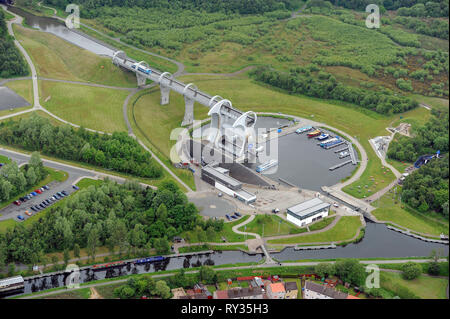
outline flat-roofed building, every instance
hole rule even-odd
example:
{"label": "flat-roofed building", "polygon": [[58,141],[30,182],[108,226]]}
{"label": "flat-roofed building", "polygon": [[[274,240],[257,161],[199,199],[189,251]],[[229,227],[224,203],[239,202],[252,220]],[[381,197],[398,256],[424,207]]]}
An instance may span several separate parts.
{"label": "flat-roofed building", "polygon": [[218,167],[218,163],[212,163],[202,168],[201,176],[203,180],[212,185],[219,190],[224,193],[230,196],[238,199],[242,201],[247,204],[249,204],[256,201],[256,195],[242,189],[243,184],[239,181],[228,175],[229,174],[229,170]]}
{"label": "flat-roofed building", "polygon": [[331,204],[324,202],[318,198],[315,198],[296,205],[287,209],[287,220],[295,224],[300,227],[304,226],[311,223],[328,216]]}

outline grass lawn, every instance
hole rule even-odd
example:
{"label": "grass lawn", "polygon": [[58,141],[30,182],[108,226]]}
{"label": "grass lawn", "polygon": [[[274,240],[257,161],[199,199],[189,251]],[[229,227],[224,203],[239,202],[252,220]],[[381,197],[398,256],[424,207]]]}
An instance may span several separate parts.
{"label": "grass lawn", "polygon": [[19,81],[14,81],[6,83],[5,86],[9,88],[21,96],[28,102],[32,105],[34,101],[33,96],[33,91],[32,80],[17,80]]}
{"label": "grass lawn", "polygon": [[[245,242],[245,236],[233,232],[232,227],[241,223],[242,223],[251,216],[247,215],[239,219],[234,221],[224,223],[223,231],[216,233],[216,237],[212,240],[207,240],[207,242],[223,242],[222,237],[226,238],[227,242]],[[190,237],[189,242],[192,243],[197,243],[199,242],[198,238],[191,233],[193,232],[189,232],[190,236],[186,236],[186,234],[182,234],[181,237],[185,238]],[[247,236],[247,239],[251,239],[255,237],[252,236]]]}
{"label": "grass lawn", "polygon": [[88,178],[83,178],[83,179],[79,181],[76,185],[81,189],[86,188],[92,185],[96,186],[100,186],[103,182],[102,180],[96,180]]}
{"label": "grass lawn", "polygon": [[418,279],[411,280],[407,280],[403,279],[401,274],[399,273],[381,272],[380,283],[381,287],[388,290],[395,292],[397,291],[397,286],[402,286],[408,289],[412,292],[419,297],[423,299],[446,299],[446,288],[448,284],[448,279],[436,278],[421,275]]}
{"label": "grass lawn", "polygon": [[89,299],[91,295],[91,293],[90,288],[83,288],[79,289],[63,292],[59,294],[55,294],[47,296],[41,297],[37,297],[35,298],[44,299]]}
{"label": "grass lawn", "polygon": [[42,105],[51,112],[59,117],[72,123],[80,125],[88,128],[105,132],[126,131],[126,126],[122,111],[123,103],[129,93],[128,91],[110,89],[46,81],[40,81],[41,101]]}
{"label": "grass lawn", "polygon": [[0,163],[4,164],[8,164],[11,163],[11,159],[6,156],[2,155],[0,155]]}
{"label": "grass lawn", "polygon": [[112,86],[131,87],[136,87],[136,79],[134,73],[130,72],[125,72],[112,64],[111,59],[107,58],[102,58],[97,55],[72,44],[56,36],[51,34],[22,27],[14,24],[14,30],[15,34],[30,55],[36,67],[39,76],[58,79],[99,83]]}
{"label": "grass lawn", "polygon": [[126,283],[115,283],[115,284],[100,286],[95,287],[95,288],[100,296],[101,296],[105,299],[112,299],[117,298],[114,294],[114,289],[124,285]]}
{"label": "grass lawn", "polygon": [[424,95],[422,95],[415,94],[410,96],[418,101],[418,102],[426,104],[436,109],[445,111],[445,110],[449,111],[449,99],[432,97],[423,96]]}
{"label": "grass lawn", "polygon": [[317,242],[324,243],[342,241],[351,240],[357,233],[358,229],[362,226],[359,216],[343,216],[336,225],[336,226],[331,229],[321,233],[307,235],[288,238],[269,240],[268,243],[271,244],[284,244],[307,243],[313,243]]}
{"label": "grass lawn", "polygon": [[328,217],[321,220],[315,223],[308,227],[310,231],[314,231],[322,229],[327,227],[328,226],[335,220],[336,216],[331,216],[333,217]]}
{"label": "grass lawn", "polygon": [[244,227],[239,228],[240,231],[244,231],[252,233],[256,233],[262,236],[263,234],[263,227],[264,229],[264,235],[265,237],[281,235],[301,233],[308,231],[306,228],[300,228],[291,223],[290,223],[275,215],[268,215],[257,215],[253,221],[246,225],[246,230],[244,230]]}
{"label": "grass lawn", "polygon": [[425,233],[438,236],[442,233],[448,234],[449,230],[448,219],[446,225],[430,219],[427,219],[424,215],[414,212],[405,206],[397,199],[393,199],[393,193],[387,193],[372,204],[378,208],[371,213],[380,221],[390,221],[414,231]]}

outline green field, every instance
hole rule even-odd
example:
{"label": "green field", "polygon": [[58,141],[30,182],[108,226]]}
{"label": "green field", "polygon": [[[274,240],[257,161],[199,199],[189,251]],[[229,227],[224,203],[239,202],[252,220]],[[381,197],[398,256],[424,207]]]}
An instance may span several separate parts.
{"label": "green field", "polygon": [[358,233],[358,229],[362,226],[359,216],[344,216],[337,222],[336,226],[324,232],[320,233],[313,234],[288,238],[269,240],[268,243],[271,244],[284,244],[307,243],[325,243],[343,241],[347,241],[353,238]]}
{"label": "green field", "polygon": [[33,30],[19,26],[14,25],[14,31],[16,36],[21,42],[31,57],[36,67],[38,75],[43,77],[66,80],[90,82],[113,86],[128,87],[136,87],[136,79],[134,74],[130,72],[125,72],[112,64],[111,59],[107,58],[102,58],[86,50],[82,49],[51,34]]}
{"label": "green field", "polygon": [[[244,227],[239,228],[240,231],[245,231],[251,233],[256,233],[260,235],[265,237],[281,235],[301,233],[308,231],[306,228],[300,228],[293,224],[286,221],[279,217],[275,215],[257,215],[253,221],[246,225],[246,230],[244,230]],[[262,233],[264,228],[264,234]]]}
{"label": "green field", "polygon": [[35,298],[46,299],[89,299],[91,295],[91,293],[90,288],[83,288],[75,290],[74,290],[51,295],[50,296],[42,297],[37,297]]}
{"label": "green field", "polygon": [[90,186],[94,185],[95,186],[99,186],[104,182],[101,180],[96,180],[88,178],[84,178],[81,180],[76,184],[80,189],[87,188]]}
{"label": "green field", "polygon": [[129,93],[128,91],[78,85],[45,81],[40,81],[41,100],[41,104],[51,112],[61,118],[75,124],[92,129],[110,133],[117,131],[126,131],[126,126],[122,111],[123,103]]}
{"label": "green field", "polygon": [[413,212],[397,199],[393,199],[396,197],[391,193],[387,193],[372,204],[378,208],[371,213],[379,220],[384,221],[393,222],[399,225],[412,230],[413,231],[429,234],[434,236],[438,236],[442,233],[449,234],[449,228],[448,221],[441,223],[425,217],[425,215]]}
{"label": "green field", "polygon": [[416,279],[412,280],[407,280],[403,279],[401,274],[399,273],[381,272],[380,284],[382,288],[386,289],[395,293],[397,292],[399,287],[404,287],[408,289],[416,295],[422,299],[446,299],[446,290],[448,283],[448,279],[436,278],[425,276],[423,275]]}

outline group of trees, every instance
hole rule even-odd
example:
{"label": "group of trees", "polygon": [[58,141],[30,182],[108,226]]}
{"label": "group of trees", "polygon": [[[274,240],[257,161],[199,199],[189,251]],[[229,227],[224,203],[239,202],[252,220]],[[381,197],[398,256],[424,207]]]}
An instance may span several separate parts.
{"label": "group of trees", "polygon": [[424,213],[433,210],[442,214],[447,218],[449,213],[448,209],[449,189],[449,156],[447,153],[444,157],[431,160],[428,164],[424,165],[418,170],[409,175],[405,180],[403,184],[402,195],[402,201]]}
{"label": "group of trees", "polygon": [[340,279],[344,282],[347,282],[361,288],[364,286],[365,281],[367,274],[363,265],[359,263],[359,261],[355,259],[344,259],[340,260],[337,260],[335,264],[327,263],[320,263],[316,266],[314,270],[317,275],[321,277],[327,277],[336,275]]}
{"label": "group of trees", "polygon": [[7,201],[28,189],[35,186],[49,174],[43,165],[38,152],[34,152],[31,156],[29,163],[20,168],[14,160],[0,169],[0,202],[4,202]]}
{"label": "group of trees", "polygon": [[449,0],[344,0],[346,1],[338,0],[328,0],[334,5],[338,5],[350,9],[361,10],[365,10],[366,6],[370,4],[377,4],[384,10],[398,10],[399,15],[423,17],[448,17],[449,13]]}
{"label": "group of trees", "polygon": [[430,21],[424,21],[421,19],[410,17],[398,16],[393,19],[393,22],[403,25],[408,28],[413,30],[417,33],[422,34],[449,40],[449,25],[448,20],[437,19],[433,19]]}
{"label": "group of trees", "polygon": [[114,293],[118,298],[127,299],[139,298],[144,296],[148,297],[152,296],[156,298],[168,299],[172,296],[170,288],[192,288],[196,283],[211,284],[216,284],[218,281],[218,275],[212,267],[208,266],[201,266],[197,274],[193,275],[186,275],[184,269],[182,269],[173,276],[168,277],[156,282],[150,275],[145,275],[137,277],[131,277],[126,284],[115,289]]}
{"label": "group of trees", "polygon": [[[82,12],[86,13],[88,17],[97,17],[100,13],[99,7],[136,7],[148,9],[149,8],[169,8],[195,10],[200,10],[208,12],[236,12],[242,14],[251,14],[267,12],[288,8],[289,9],[293,8],[298,3],[294,0],[229,0],[225,1],[221,0],[79,0],[78,2],[82,8]],[[71,0],[45,0],[45,3],[62,8],[71,2]]]}
{"label": "group of trees", "polygon": [[69,160],[79,161],[133,175],[142,177],[155,178],[161,177],[163,171],[151,158],[150,154],[143,149],[136,140],[128,136],[125,132],[115,133],[111,135],[94,133],[84,129],[75,129],[68,125],[58,126],[52,125],[49,119],[35,115],[16,121],[12,120],[0,123],[0,143],[17,146],[30,151],[39,151],[45,154]]}
{"label": "group of trees", "polygon": [[143,189],[137,182],[127,182],[123,185],[118,184],[111,181],[105,181],[99,186],[92,185],[73,194],[64,200],[61,205],[49,207],[49,213],[42,216],[32,224],[27,225],[19,224],[0,235],[0,256],[3,256],[0,265],[10,262],[20,262],[26,264],[35,264],[42,261],[45,254],[55,252],[85,248],[93,259],[99,246],[107,246],[112,253],[118,250],[119,254],[147,250],[153,248],[157,249],[158,253],[167,253],[169,249],[168,242],[175,236],[192,229],[199,223],[200,217],[195,206],[187,201],[186,195],[172,182],[163,182],[157,191],[150,188]]}
{"label": "group of trees", "polygon": [[443,154],[449,151],[449,116],[448,112],[439,112],[434,110],[432,111],[433,117],[424,125],[413,129],[414,137],[411,138],[402,136],[398,138],[391,143],[387,154],[389,158],[401,161],[413,162],[418,159],[419,156],[427,154],[433,154],[440,150]]}
{"label": "group of trees", "polygon": [[132,277],[128,279],[127,284],[121,286],[115,289],[114,292],[115,296],[121,299],[128,299],[140,297],[145,296],[149,297],[152,296],[158,298],[165,299],[169,299],[172,295],[169,287],[164,280],[155,281],[150,275],[144,275],[138,278]]}
{"label": "group of trees", "polygon": [[352,103],[360,106],[383,114],[394,113],[401,113],[414,108],[418,106],[418,102],[410,98],[395,95],[391,92],[381,92],[351,87],[338,82],[335,77],[330,74],[323,72],[317,77],[313,77],[308,69],[301,67],[295,69],[291,69],[290,73],[286,73],[266,67],[260,67],[252,71],[251,75],[257,80],[288,91],[291,93],[297,93],[324,99],[332,99]]}
{"label": "group of trees", "polygon": [[3,10],[0,10],[0,63],[1,67],[0,72],[0,78],[7,78],[15,76],[23,76],[28,74],[28,69],[24,59],[17,48],[16,48],[12,39],[8,34],[5,20],[5,16]]}

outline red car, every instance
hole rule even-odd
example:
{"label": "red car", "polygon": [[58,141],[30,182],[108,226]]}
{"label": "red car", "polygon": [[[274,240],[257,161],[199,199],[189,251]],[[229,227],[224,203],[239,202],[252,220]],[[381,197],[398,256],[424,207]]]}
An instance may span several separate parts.
{"label": "red car", "polygon": [[13,202],[15,205],[20,206],[21,204],[21,202],[17,200]]}
{"label": "red car", "polygon": [[35,193],[42,194],[42,191],[39,189],[38,189],[34,191],[37,192]]}

